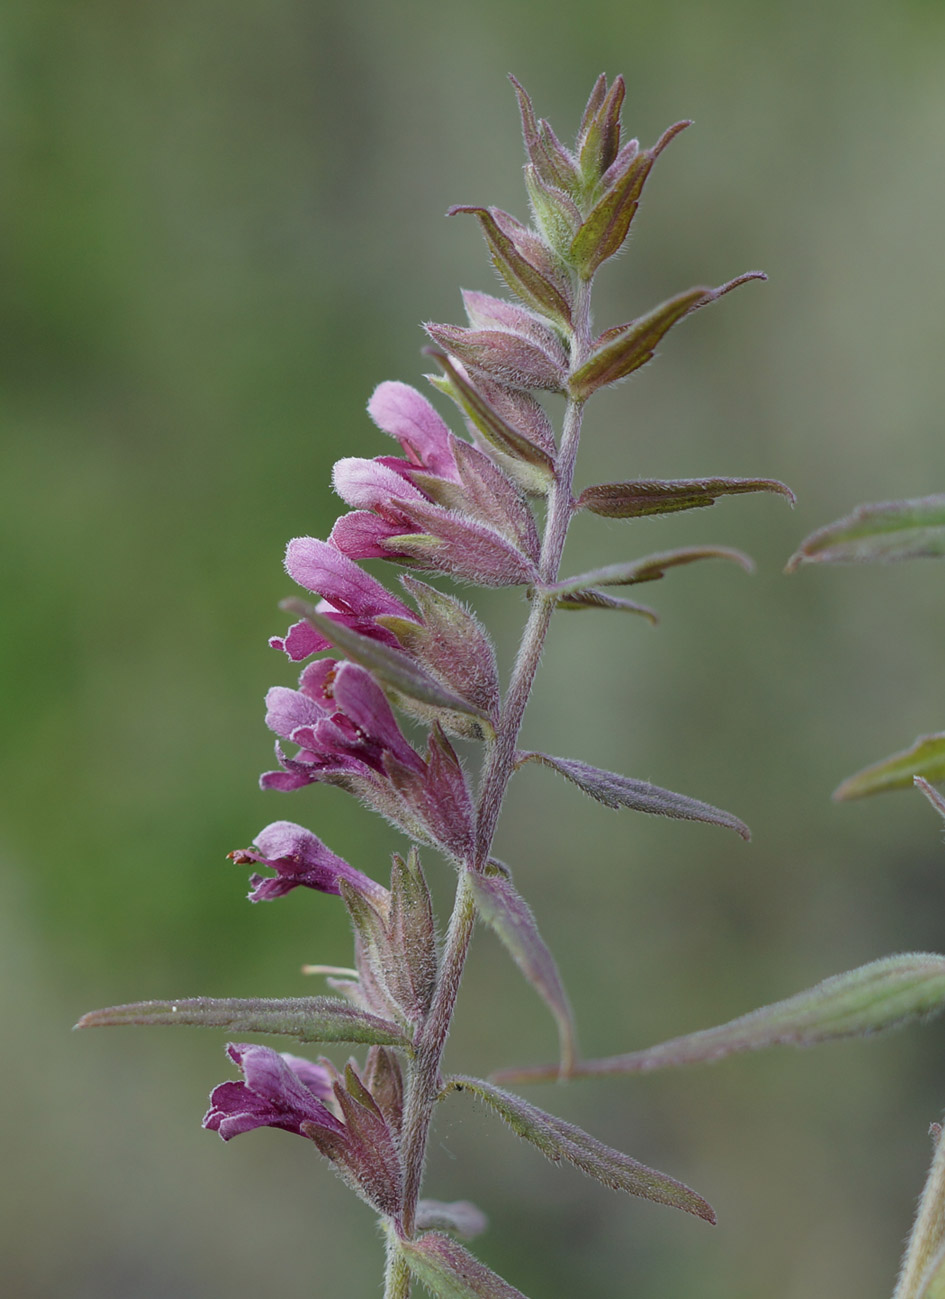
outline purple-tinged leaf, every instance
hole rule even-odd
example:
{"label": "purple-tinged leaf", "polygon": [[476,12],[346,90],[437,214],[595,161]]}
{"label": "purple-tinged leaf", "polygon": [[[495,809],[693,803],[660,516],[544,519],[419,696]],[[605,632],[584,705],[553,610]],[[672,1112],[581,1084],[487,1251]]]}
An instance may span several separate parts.
{"label": "purple-tinged leaf", "polygon": [[594,485],[583,490],[577,501],[577,506],[602,517],[615,518],[631,518],[666,514],[682,510],[712,506],[720,496],[767,491],[782,495],[794,505],[795,495],[784,483],[767,479],[713,478],[707,479],[662,481],[648,480]]}
{"label": "purple-tinged leaf", "polygon": [[556,757],[538,752],[526,752],[517,754],[516,766],[533,761],[552,768],[574,783],[591,797],[613,809],[622,807],[676,819],[694,820],[732,829],[746,841],[750,840],[750,831],[744,823],[732,814],[705,803],[651,784],[591,766],[578,760]]}
{"label": "purple-tinged leaf", "polygon": [[[547,447],[538,445],[516,429],[493,407],[482,393],[453,364],[449,357],[433,349],[426,349],[426,354],[432,356],[445,372],[449,394],[486,441],[513,460],[521,462],[531,470],[535,490],[545,490],[555,477],[554,460]],[[518,396],[526,396],[516,390]]]}
{"label": "purple-tinged leaf", "polygon": [[569,194],[578,194],[584,185],[574,156],[547,133],[540,130],[530,98],[517,80],[509,76],[517,95],[522,121],[523,135],[527,153],[531,163],[546,184],[560,188]]}
{"label": "purple-tinged leaf", "polygon": [[538,237],[499,209],[457,205],[449,209],[448,215],[471,214],[478,218],[496,269],[513,292],[525,303],[564,328],[570,328],[570,285],[565,275],[556,267],[552,253]]}
{"label": "purple-tinged leaf", "polygon": [[409,987],[411,1019],[420,1022],[429,1010],[435,987],[438,961],[434,913],[430,895],[415,848],[411,849],[406,859],[395,854],[393,858],[389,925],[391,949],[401,964]]}
{"label": "purple-tinged leaf", "polygon": [[454,1076],[448,1082],[448,1090],[469,1090],[494,1109],[519,1136],[531,1142],[549,1159],[555,1162],[565,1159],[587,1175],[612,1188],[681,1209],[714,1224],[716,1219],[713,1209],[701,1196],[674,1178],[646,1166],[619,1151],[604,1144],[581,1129],[486,1081],[465,1076]]}
{"label": "purple-tinged leaf", "polygon": [[[350,1064],[345,1068],[344,1083],[336,1082],[334,1088],[335,1096],[344,1119],[345,1129],[341,1141],[335,1134],[322,1129],[308,1130],[311,1125],[303,1124],[303,1131],[313,1139],[323,1154],[342,1166],[337,1168],[344,1180],[370,1204],[382,1213],[393,1216],[401,1212],[403,1197],[403,1172],[397,1143],[376,1101],[364,1085],[354,1068]],[[345,1177],[342,1167],[350,1175]]]}
{"label": "purple-tinged leaf", "polygon": [[421,616],[421,622],[395,618],[381,620],[383,627],[391,631],[406,651],[449,690],[471,703],[477,712],[459,732],[470,738],[482,738],[494,725],[500,702],[499,682],[494,649],[490,638],[476,617],[458,600],[404,573],[401,580],[406,589],[416,602]]}
{"label": "purple-tinged leaf", "polygon": [[541,318],[522,306],[478,291],[463,290],[461,294],[471,330],[496,330],[514,334],[531,342],[554,359],[560,367],[566,368],[568,359],[567,354],[556,332]]}
{"label": "purple-tinged leaf", "polygon": [[395,1052],[387,1047],[371,1046],[367,1052],[364,1074],[364,1083],[371,1093],[392,1131],[399,1135],[402,1127],[404,1099],[404,1080],[399,1060]]}
{"label": "purple-tinged leaf", "polygon": [[586,588],[557,597],[556,608],[564,610],[579,611],[591,609],[606,609],[617,610],[641,615],[655,626],[659,620],[657,614],[648,607],[621,597],[617,597],[593,588]]}
{"label": "purple-tinged leaf", "polygon": [[406,806],[425,828],[427,838],[459,861],[464,861],[472,851],[473,837],[473,809],[462,766],[440,727],[435,722],[430,734],[427,766],[419,770],[392,759],[384,763],[388,779]]}
{"label": "purple-tinged leaf", "polygon": [[[945,957],[928,953],[909,953],[885,958],[829,978],[798,994],[718,1026],[673,1039],[649,1048],[611,1057],[579,1062],[574,1071],[574,1077],[638,1073],[711,1062],[732,1055],[783,1045],[807,1047],[848,1037],[865,1035],[903,1025],[918,1018],[938,1014],[945,1006]],[[503,1082],[549,1080],[557,1076],[553,1065],[503,1071],[496,1076]]]}
{"label": "purple-tinged leaf", "polygon": [[458,326],[429,322],[423,326],[433,341],[468,368],[485,374],[498,382],[529,391],[537,389],[560,393],[564,390],[566,367],[558,357],[519,335],[498,329],[471,330]]}
{"label": "purple-tinged leaf", "polygon": [[421,1231],[434,1230],[450,1232],[465,1240],[471,1240],[486,1230],[488,1223],[486,1215],[474,1204],[465,1200],[446,1203],[430,1199],[425,1199],[418,1202],[416,1210],[416,1226]]}
{"label": "purple-tinged leaf", "polygon": [[918,737],[910,748],[892,755],[848,778],[831,795],[835,801],[846,801],[885,791],[910,788],[917,776],[935,783],[945,781],[945,732]]}
{"label": "purple-tinged leaf", "polygon": [[727,547],[707,546],[694,546],[648,556],[641,559],[612,565],[553,583],[540,589],[549,593],[556,593],[564,596],[584,590],[588,587],[637,584],[662,578],[669,569],[685,565],[705,559],[724,559],[735,563],[750,573],[754,568],[752,560],[742,552]]}
{"label": "purple-tinged leaf", "polygon": [[302,1042],[341,1042],[405,1047],[409,1045],[397,1024],[356,1009],[342,1001],[326,997],[281,999],[241,999],[193,998],[176,1001],[149,1001],[117,1006],[89,1012],[78,1021],[77,1028],[135,1025],[188,1025],[291,1036]]}
{"label": "purple-tinged leaf", "polygon": [[403,652],[334,622],[316,612],[312,606],[297,600],[286,600],[280,606],[288,611],[297,613],[309,621],[352,660],[371,672],[382,685],[390,688],[400,695],[429,707],[463,713],[486,720],[475,706],[441,685],[421,667]]}
{"label": "purple-tinged leaf", "polygon": [[558,1024],[561,1076],[568,1076],[577,1057],[577,1049],[572,1011],[553,956],[540,934],[533,914],[508,877],[500,874],[480,874],[470,870],[466,876],[470,882],[479,914],[494,930],[524,976],[544,1000]]}
{"label": "purple-tinged leaf", "polygon": [[931,784],[920,776],[915,776],[914,781],[915,785],[925,796],[935,809],[945,818],[945,799],[940,792],[933,788]]}
{"label": "purple-tinged leaf", "polygon": [[486,453],[467,442],[457,440],[455,452],[460,479],[459,483],[418,472],[413,475],[414,480],[426,496],[436,504],[460,514],[469,515],[497,531],[515,547],[537,563],[540,552],[540,543],[532,514],[520,490]]}
{"label": "purple-tinged leaf", "polygon": [[848,515],[810,534],[787,563],[786,571],[791,572],[806,563],[885,563],[923,557],[945,557],[945,492],[926,497],[861,505]]}
{"label": "purple-tinged leaf", "polygon": [[398,1241],[398,1247],[410,1271],[436,1299],[528,1299],[525,1295],[493,1272],[453,1239],[436,1231],[429,1231],[414,1239]]}
{"label": "purple-tinged leaf", "polygon": [[538,578],[535,563],[493,528],[454,511],[424,501],[400,503],[400,511],[419,531],[392,536],[385,544],[391,557],[402,556],[415,566],[445,573],[459,580],[486,586],[502,586],[532,584]]}
{"label": "purple-tinged leaf", "polygon": [[382,1016],[405,1025],[416,1021],[410,984],[399,953],[393,949],[385,914],[368,898],[342,882],[341,895],[350,916],[355,937],[355,951],[359,980],[358,990],[367,1007]]}
{"label": "purple-tinged leaf", "polygon": [[932,1160],[900,1269],[898,1282],[893,1299],[945,1299],[945,1148],[940,1127],[934,1124],[933,1133],[934,1148]]}
{"label": "purple-tinged leaf", "polygon": [[598,339],[589,358],[570,379],[570,393],[581,401],[600,388],[626,377],[651,359],[658,344],[669,329],[688,314],[714,301],[749,280],[767,278],[762,272],[751,271],[717,288],[698,286],[664,302],[647,314],[626,324],[607,331]]}

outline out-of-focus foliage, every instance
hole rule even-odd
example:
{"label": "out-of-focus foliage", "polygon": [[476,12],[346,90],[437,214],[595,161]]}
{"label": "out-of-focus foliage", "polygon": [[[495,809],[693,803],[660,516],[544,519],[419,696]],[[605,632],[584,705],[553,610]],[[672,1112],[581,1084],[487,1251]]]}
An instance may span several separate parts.
{"label": "out-of-focus foliage", "polygon": [[[285,627],[276,602],[293,591],[280,566],[286,537],[325,534],[337,511],[328,476],[338,455],[386,450],[363,411],[378,380],[419,378],[420,320],[455,318],[460,286],[494,289],[476,229],[440,218],[451,203],[496,202],[522,214],[513,70],[553,120],[576,123],[587,86],[602,69],[628,78],[627,125],[649,145],[668,120],[695,119],[650,180],[628,254],[601,272],[601,329],[690,283],[720,283],[746,265],[764,266],[769,282],[676,330],[655,363],[591,410],[578,483],[747,475],[784,480],[799,495],[795,513],[749,498],[661,520],[578,519],[568,571],[595,569],[626,536],[629,554],[725,541],[759,560],[752,580],[720,566],[653,587],[661,627],[586,612],[557,619],[524,741],[729,806],[753,826],[751,846],[697,825],[609,815],[537,768],[518,775],[497,845],[558,957],[588,1056],[611,1055],[715,1024],[894,950],[942,950],[945,861],[936,824],[915,798],[832,806],[828,794],[845,771],[925,730],[938,683],[945,614],[923,566],[780,574],[799,538],[863,500],[921,497],[945,485],[942,378],[945,12],[928,0],[628,5],[592,0],[549,19],[546,5],[201,0],[159,6],[14,0],[2,13],[4,196],[2,221],[4,682],[2,992],[11,1088],[2,1122],[6,1181],[16,1192],[0,1228],[9,1291],[27,1299],[249,1296],[275,1284],[284,1296],[373,1292],[380,1251],[367,1215],[348,1205],[308,1149],[261,1139],[227,1151],[198,1125],[224,1057],[209,1034],[68,1035],[83,1008],[150,997],[317,995],[300,964],[347,960],[348,926],[337,900],[297,893],[277,909],[245,904],[245,877],[224,855],[286,809],[254,784],[272,758],[260,703],[266,687],[295,677],[265,640]],[[926,1157],[924,1130],[945,1105],[941,1025],[872,1041],[723,1062],[701,1072],[572,1084],[553,1107],[608,1142],[701,1188],[720,1212],[716,1233],[545,1169],[473,1112],[444,1111],[432,1151],[430,1193],[484,1203],[492,1220],[478,1253],[530,1295],[684,1294],[695,1299],[888,1295]],[[448,1063],[475,1073],[553,1055],[553,1027],[488,933],[477,937]],[[324,788],[291,811],[350,862],[382,879],[397,837]],[[525,610],[515,592],[496,592],[485,609],[507,654]]]}

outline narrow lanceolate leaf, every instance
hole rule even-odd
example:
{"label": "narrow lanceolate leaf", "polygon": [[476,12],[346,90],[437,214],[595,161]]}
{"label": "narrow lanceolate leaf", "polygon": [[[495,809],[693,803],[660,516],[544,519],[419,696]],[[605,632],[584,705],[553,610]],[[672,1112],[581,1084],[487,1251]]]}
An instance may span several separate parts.
{"label": "narrow lanceolate leaf", "polygon": [[459,205],[450,208],[447,215],[472,214],[478,218],[495,266],[501,276],[522,301],[563,327],[570,327],[570,308],[566,283],[561,275],[555,272],[550,251],[543,253],[536,236],[533,243],[527,239],[528,231],[499,209]]}
{"label": "narrow lanceolate leaf", "polygon": [[752,560],[742,552],[727,547],[699,546],[683,548],[645,557],[641,559],[612,565],[563,580],[542,588],[549,593],[557,593],[563,596],[589,587],[637,584],[662,578],[669,569],[685,565],[705,559],[719,558],[734,562],[748,572],[752,572],[754,567]]}
{"label": "narrow lanceolate leaf", "polygon": [[848,778],[834,791],[833,798],[838,801],[846,801],[881,792],[912,787],[915,777],[920,777],[929,782],[945,782],[945,733],[935,733],[917,738],[909,749],[892,755]]}
{"label": "narrow lanceolate leaf", "polygon": [[914,781],[915,785],[925,796],[942,817],[945,818],[945,799],[940,792],[933,788],[926,780],[919,776],[915,776]]}
{"label": "narrow lanceolate leaf", "polygon": [[467,1240],[472,1239],[483,1232],[488,1227],[488,1218],[476,1205],[468,1201],[457,1201],[448,1203],[427,1199],[418,1201],[416,1212],[416,1225],[420,1231],[432,1230],[449,1231]]}
{"label": "narrow lanceolate leaf", "polygon": [[311,605],[296,599],[282,601],[280,607],[287,611],[299,614],[325,635],[326,639],[346,653],[348,657],[370,671],[382,685],[420,703],[436,708],[443,708],[488,720],[480,709],[442,686],[405,654],[395,649],[317,613]]}
{"label": "narrow lanceolate leaf", "polygon": [[945,555],[945,492],[926,497],[861,505],[850,514],[812,533],[789,560],[786,569],[789,573],[805,563],[841,563],[890,562],[921,557],[940,557]]}
{"label": "narrow lanceolate leaf", "polygon": [[762,272],[749,272],[717,288],[699,286],[684,292],[658,306],[649,313],[627,324],[605,332],[598,340],[588,360],[570,379],[571,396],[584,400],[598,389],[626,377],[651,359],[658,344],[673,325],[693,311],[710,303],[749,280],[766,278]]}
{"label": "narrow lanceolate leaf", "polygon": [[936,1135],[933,1158],[906,1248],[895,1293],[892,1299],[945,1299],[945,1145],[940,1130]]}
{"label": "narrow lanceolate leaf", "polygon": [[[581,1062],[575,1067],[574,1076],[630,1074],[715,1061],[724,1057],[778,1045],[809,1046],[844,1038],[875,1033],[945,1009],[945,956],[927,953],[912,953],[888,957],[828,979],[792,997],[757,1010],[722,1025],[677,1038],[646,1049],[612,1057]],[[507,1070],[498,1075],[502,1081],[532,1081],[555,1078],[554,1065],[533,1069]]]}
{"label": "narrow lanceolate leaf", "polygon": [[603,261],[615,254],[623,244],[637,210],[644,185],[656,159],[666,146],[692,122],[681,121],[668,128],[654,147],[640,152],[631,143],[629,157],[626,148],[613,158],[612,170],[601,177],[605,186],[612,178],[612,183],[589,214],[573,238],[569,251],[570,259],[584,279],[590,279]]}
{"label": "narrow lanceolate leaf", "polygon": [[524,1294],[493,1272],[454,1240],[436,1231],[428,1231],[416,1239],[399,1241],[397,1246],[415,1278],[420,1281],[434,1299],[528,1299]]}
{"label": "narrow lanceolate leaf", "polygon": [[448,356],[434,349],[425,349],[425,354],[433,357],[445,372],[450,384],[450,394],[485,439],[503,453],[534,468],[550,483],[554,477],[554,462],[550,455],[514,429],[493,408],[485,398],[456,368]]}
{"label": "narrow lanceolate leaf", "polygon": [[465,366],[484,373],[496,381],[527,390],[537,389],[561,393],[565,380],[566,366],[562,360],[529,339],[508,331],[497,329],[472,330],[457,326],[430,322],[425,325],[426,331],[435,342]]}
{"label": "narrow lanceolate leaf", "polygon": [[176,1001],[151,1001],[128,1004],[89,1012],[78,1021],[77,1028],[135,1025],[183,1025],[222,1028],[241,1032],[267,1033],[291,1036],[302,1042],[332,1042],[404,1046],[409,1045],[400,1028],[391,1022],[358,1009],[342,1001],[326,997],[283,999],[235,999],[193,998]]}
{"label": "narrow lanceolate leaf", "polygon": [[541,936],[530,908],[514,887],[510,879],[500,874],[480,874],[470,870],[468,874],[479,913],[494,930],[525,977],[545,1001],[558,1024],[560,1051],[560,1073],[565,1076],[570,1073],[577,1055],[574,1025],[570,1005],[553,956]]}
{"label": "narrow lanceolate leaf", "polygon": [[449,1090],[469,1090],[495,1110],[518,1135],[534,1144],[546,1157],[555,1162],[565,1159],[586,1174],[612,1188],[685,1210],[712,1223],[716,1221],[714,1211],[702,1197],[679,1181],[646,1166],[617,1150],[602,1143],[579,1128],[484,1080],[458,1075],[449,1080]]}
{"label": "narrow lanceolate leaf", "polygon": [[777,480],[730,478],[706,479],[658,481],[648,480],[594,485],[584,489],[577,501],[578,507],[607,518],[631,518],[666,514],[682,510],[712,506],[720,496],[760,492],[780,493],[794,505],[795,497],[790,488]]}
{"label": "narrow lanceolate leaf", "polygon": [[654,625],[658,624],[659,619],[655,611],[648,607],[621,597],[614,596],[594,588],[586,588],[558,596],[555,603],[556,608],[575,611],[594,609],[607,609],[624,611],[641,615]]}
{"label": "narrow lanceolate leaf", "polygon": [[740,819],[722,809],[651,784],[591,766],[578,760],[557,757],[539,752],[526,752],[517,754],[516,767],[530,760],[550,767],[573,782],[587,794],[610,808],[625,808],[672,818],[698,821],[732,829],[747,841],[750,837],[750,830]]}

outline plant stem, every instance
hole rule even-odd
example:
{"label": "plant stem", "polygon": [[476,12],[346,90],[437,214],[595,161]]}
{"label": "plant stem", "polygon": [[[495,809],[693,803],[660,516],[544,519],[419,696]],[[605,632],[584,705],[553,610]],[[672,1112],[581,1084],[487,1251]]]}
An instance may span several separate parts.
{"label": "plant stem", "polygon": [[384,1299],[409,1299],[412,1277],[403,1255],[397,1247],[395,1242],[391,1240],[388,1244],[388,1253],[385,1277]]}
{"label": "plant stem", "polygon": [[[499,727],[485,763],[478,802],[475,856],[461,871],[432,1007],[417,1035],[408,1071],[402,1142],[402,1155],[405,1177],[402,1228],[405,1237],[413,1236],[431,1118],[442,1086],[440,1065],[475,922],[475,906],[467,872],[485,869],[506,790],[514,766],[517,740],[556,601],[554,595],[538,590],[535,594],[505,698]],[[583,401],[569,397],[549,501],[539,566],[542,583],[549,584],[557,579],[573,507],[572,487],[583,417]],[[577,286],[573,311],[572,372],[582,364],[590,347],[590,282],[581,281]],[[401,1255],[391,1253],[385,1299],[405,1299],[409,1292],[410,1279]]]}

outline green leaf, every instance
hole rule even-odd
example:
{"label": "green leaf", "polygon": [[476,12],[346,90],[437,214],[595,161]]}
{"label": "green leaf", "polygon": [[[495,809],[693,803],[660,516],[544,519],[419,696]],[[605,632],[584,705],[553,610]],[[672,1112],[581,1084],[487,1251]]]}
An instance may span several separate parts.
{"label": "green leaf", "polygon": [[525,1295],[493,1272],[454,1240],[438,1232],[430,1231],[412,1240],[398,1240],[397,1246],[411,1272],[435,1299],[528,1299]]}
{"label": "green leaf", "polygon": [[591,609],[606,609],[617,610],[641,615],[653,625],[658,624],[659,619],[655,611],[648,607],[621,597],[617,597],[593,588],[586,588],[581,590],[573,591],[558,597],[555,602],[555,607],[563,610],[580,611]]}
{"label": "green leaf", "polygon": [[555,1162],[565,1159],[587,1175],[612,1188],[684,1210],[712,1223],[716,1221],[714,1211],[704,1199],[685,1185],[663,1173],[651,1169],[619,1151],[602,1143],[579,1128],[484,1080],[456,1075],[448,1081],[449,1090],[469,1090],[494,1109],[519,1136],[531,1142],[549,1159]]}
{"label": "green leaf", "polygon": [[[844,1038],[874,1033],[940,1012],[945,1006],[945,957],[928,953],[907,953],[885,958],[830,978],[798,994],[718,1026],[673,1039],[641,1051],[578,1063],[573,1073],[574,1077],[638,1073],[710,1062],[732,1055],[779,1045],[810,1046]],[[529,1069],[505,1070],[495,1076],[504,1082],[548,1080],[557,1076],[552,1065]]]}
{"label": "green leaf", "polygon": [[835,790],[832,797],[837,801],[846,801],[885,791],[912,787],[915,777],[920,777],[929,782],[945,781],[945,732],[918,737],[910,748],[892,755],[848,778]]}
{"label": "green leaf", "polygon": [[313,606],[304,601],[293,598],[280,602],[280,609],[299,615],[318,629],[334,645],[345,652],[349,658],[370,671],[382,686],[395,690],[399,694],[428,706],[467,714],[491,725],[485,713],[473,704],[443,687],[422,668],[404,653],[358,632],[316,612]]}
{"label": "green leaf", "polygon": [[919,776],[914,777],[914,785],[925,795],[928,800],[944,819],[945,817],[945,797],[931,786],[926,780]]}
{"label": "green leaf", "polygon": [[676,819],[694,820],[732,829],[747,841],[751,838],[749,828],[734,815],[708,804],[645,782],[591,766],[578,760],[557,757],[539,752],[520,752],[516,758],[516,768],[531,760],[551,768],[571,781],[596,800],[613,809],[622,807]]}
{"label": "green leaf", "polygon": [[806,563],[885,563],[921,557],[940,557],[945,555],[945,493],[925,497],[860,505],[850,514],[810,534],[787,563],[786,571],[791,572]]}
{"label": "green leaf", "polygon": [[717,288],[698,286],[684,292],[654,308],[651,312],[626,324],[607,331],[598,338],[589,358],[570,379],[570,393],[576,400],[583,400],[600,388],[624,378],[648,362],[662,338],[677,322],[695,310],[712,302],[749,280],[767,278],[760,272],[749,272]]}
{"label": "green leaf", "polygon": [[566,296],[567,286],[562,276],[555,272],[551,251],[534,235],[507,214],[495,208],[455,205],[448,210],[447,215],[471,214],[478,218],[496,269],[513,292],[524,302],[565,329],[571,329],[570,306]]}
{"label": "green leaf", "polygon": [[741,478],[710,478],[690,480],[644,480],[593,485],[583,490],[576,505],[602,517],[615,518],[632,518],[666,514],[678,511],[712,506],[720,496],[762,492],[780,493],[794,505],[795,497],[790,488],[777,480]]}
{"label": "green leaf", "polygon": [[474,385],[461,375],[447,355],[433,348],[425,348],[422,352],[435,360],[443,370],[449,382],[450,395],[484,438],[503,453],[530,466],[539,476],[545,489],[554,480],[555,472],[554,462],[548,454],[517,431],[495,411]]}
{"label": "green leaf", "polygon": [[553,956],[540,934],[534,917],[528,905],[505,874],[482,874],[469,870],[467,874],[479,914],[493,929],[527,980],[545,1001],[558,1025],[560,1050],[559,1071],[563,1077],[569,1074],[575,1062],[577,1051],[572,1011]]}
{"label": "green leaf", "polygon": [[707,546],[694,546],[651,555],[641,559],[608,566],[559,581],[539,589],[564,596],[598,586],[637,584],[662,578],[669,569],[706,559],[724,559],[735,563],[750,573],[754,568],[753,561],[744,553],[727,547]]}
{"label": "green leaf", "polygon": [[78,1021],[77,1028],[135,1025],[183,1025],[222,1028],[242,1032],[279,1034],[293,1037],[302,1042],[327,1042],[374,1044],[407,1047],[409,1042],[395,1023],[360,1010],[342,1001],[326,997],[283,999],[238,999],[193,998],[176,1001],[147,1001],[117,1006],[89,1012]]}

